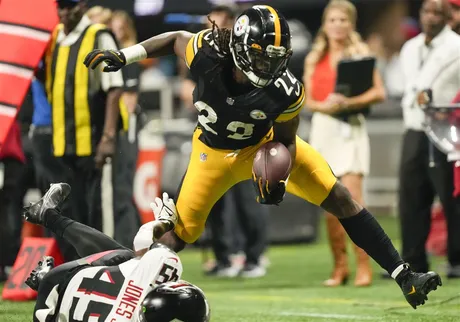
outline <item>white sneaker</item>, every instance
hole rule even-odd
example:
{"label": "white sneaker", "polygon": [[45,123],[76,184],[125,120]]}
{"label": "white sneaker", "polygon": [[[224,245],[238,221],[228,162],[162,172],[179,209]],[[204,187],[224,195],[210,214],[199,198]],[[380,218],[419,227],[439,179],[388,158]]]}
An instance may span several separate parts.
{"label": "white sneaker", "polygon": [[240,252],[235,254],[230,255],[230,261],[234,267],[238,268],[239,271],[243,269],[245,263],[246,257],[244,253]]}
{"label": "white sneaker", "polygon": [[262,257],[261,255],[259,262],[260,260],[260,265],[266,268],[270,267],[271,266],[271,262],[269,258],[267,256],[263,255]]}
{"label": "white sneaker", "polygon": [[249,264],[250,265],[246,265],[240,272],[240,276],[244,278],[258,278],[262,277],[266,275],[266,269],[265,267],[261,265],[257,265]]}
{"label": "white sneaker", "polygon": [[216,276],[221,277],[232,278],[237,277],[240,271],[240,269],[239,268],[232,265],[232,266],[221,268],[217,271]]}
{"label": "white sneaker", "polygon": [[240,271],[240,269],[239,268],[232,265],[227,266],[219,265],[214,265],[213,267],[204,271],[204,274],[207,276],[223,277],[232,278],[237,276]]}

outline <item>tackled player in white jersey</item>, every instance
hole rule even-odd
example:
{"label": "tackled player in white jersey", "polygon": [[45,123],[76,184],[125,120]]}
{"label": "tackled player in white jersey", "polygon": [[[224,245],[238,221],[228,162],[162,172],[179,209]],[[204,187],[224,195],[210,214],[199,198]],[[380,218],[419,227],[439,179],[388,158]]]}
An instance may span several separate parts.
{"label": "tackled player in white jersey", "polygon": [[[170,321],[175,319],[193,322],[209,321],[210,315],[209,306],[203,292],[197,287],[180,279],[182,272],[182,264],[176,253],[164,245],[152,241],[152,224],[148,223],[140,229],[134,241],[134,251],[126,248],[101,232],[61,215],[58,206],[70,193],[70,186],[66,184],[53,184],[41,200],[25,209],[24,216],[27,221],[44,226],[73,246],[81,259],[65,263],[54,268],[54,259],[48,255],[42,259],[25,283],[38,292],[33,318],[34,322],[62,321],[69,322],[125,322],[129,321],[150,322]],[[163,200],[158,197],[151,207],[157,217],[163,213],[175,214],[175,205],[168,195],[164,193]]]}

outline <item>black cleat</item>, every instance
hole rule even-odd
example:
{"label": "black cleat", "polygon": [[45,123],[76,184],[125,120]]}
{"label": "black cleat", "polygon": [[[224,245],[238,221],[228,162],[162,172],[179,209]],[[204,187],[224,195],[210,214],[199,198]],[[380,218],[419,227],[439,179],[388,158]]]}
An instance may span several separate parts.
{"label": "black cleat", "polygon": [[407,265],[404,269],[396,278],[397,283],[399,284],[408,303],[415,309],[420,305],[423,305],[428,299],[427,295],[432,291],[436,290],[438,286],[442,286],[442,282],[440,276],[436,273],[432,271],[425,273],[418,273],[411,271]]}
{"label": "black cleat", "polygon": [[45,225],[45,220],[44,215],[46,210],[51,209],[55,209],[61,202],[65,200],[70,193],[71,189],[70,185],[63,183],[59,183],[55,184],[51,184],[49,190],[45,194],[39,201],[28,206],[24,207],[24,211],[23,216],[25,220],[34,224],[41,225]]}
{"label": "black cleat", "polygon": [[38,264],[36,268],[32,271],[27,279],[26,278],[25,284],[31,288],[33,290],[38,291],[38,290],[40,283],[48,272],[50,272],[54,267],[54,258],[50,256],[44,256],[42,260],[38,262]]}

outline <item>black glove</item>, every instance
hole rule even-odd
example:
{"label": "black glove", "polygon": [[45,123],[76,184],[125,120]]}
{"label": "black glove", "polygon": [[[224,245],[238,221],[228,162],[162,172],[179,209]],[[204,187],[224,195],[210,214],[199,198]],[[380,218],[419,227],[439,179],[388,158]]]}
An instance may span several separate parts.
{"label": "black glove", "polygon": [[286,183],[283,181],[278,182],[275,188],[270,190],[268,181],[260,177],[256,177],[253,172],[253,184],[257,195],[256,199],[258,203],[262,204],[271,205],[279,205],[283,200],[286,190]]}
{"label": "black glove", "polygon": [[103,62],[107,64],[102,71],[106,72],[112,72],[117,71],[126,65],[126,59],[124,55],[121,51],[109,50],[103,50],[97,49],[90,52],[85,58],[84,63],[86,67],[94,69]]}

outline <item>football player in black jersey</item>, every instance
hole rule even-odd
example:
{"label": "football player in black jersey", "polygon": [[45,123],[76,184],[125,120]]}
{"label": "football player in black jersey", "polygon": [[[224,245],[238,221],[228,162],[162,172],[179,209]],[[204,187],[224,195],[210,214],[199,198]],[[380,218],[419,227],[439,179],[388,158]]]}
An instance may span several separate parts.
{"label": "football player in black jersey", "polygon": [[291,153],[294,163],[287,186],[281,181],[275,190],[265,191],[259,197],[260,202],[266,204],[279,204],[287,191],[321,207],[326,211],[338,217],[353,242],[363,249],[397,281],[410,305],[414,308],[424,303],[429,292],[441,285],[441,279],[435,272],[415,273],[403,261],[387,235],[372,215],[350,197],[350,193],[338,181],[321,155],[296,135],[299,122],[299,114],[304,104],[304,86],[286,69],[292,52],[289,27],[285,18],[274,8],[263,5],[253,7],[245,11],[238,17],[231,30],[214,27],[196,34],[180,31],[163,33],[134,46],[119,51],[99,49],[89,53],[84,62],[86,66],[93,69],[105,62],[104,72],[116,71],[126,65],[143,59],[173,54],[184,60],[198,82],[193,94],[195,107],[199,110],[198,124],[193,136],[193,147],[190,162],[176,198],[177,216],[157,218],[158,222],[169,222],[169,230],[159,240],[179,252],[187,244],[196,241],[202,232],[209,212],[216,201],[234,184],[252,178],[252,161],[257,150],[265,143],[272,140],[284,143]]}

